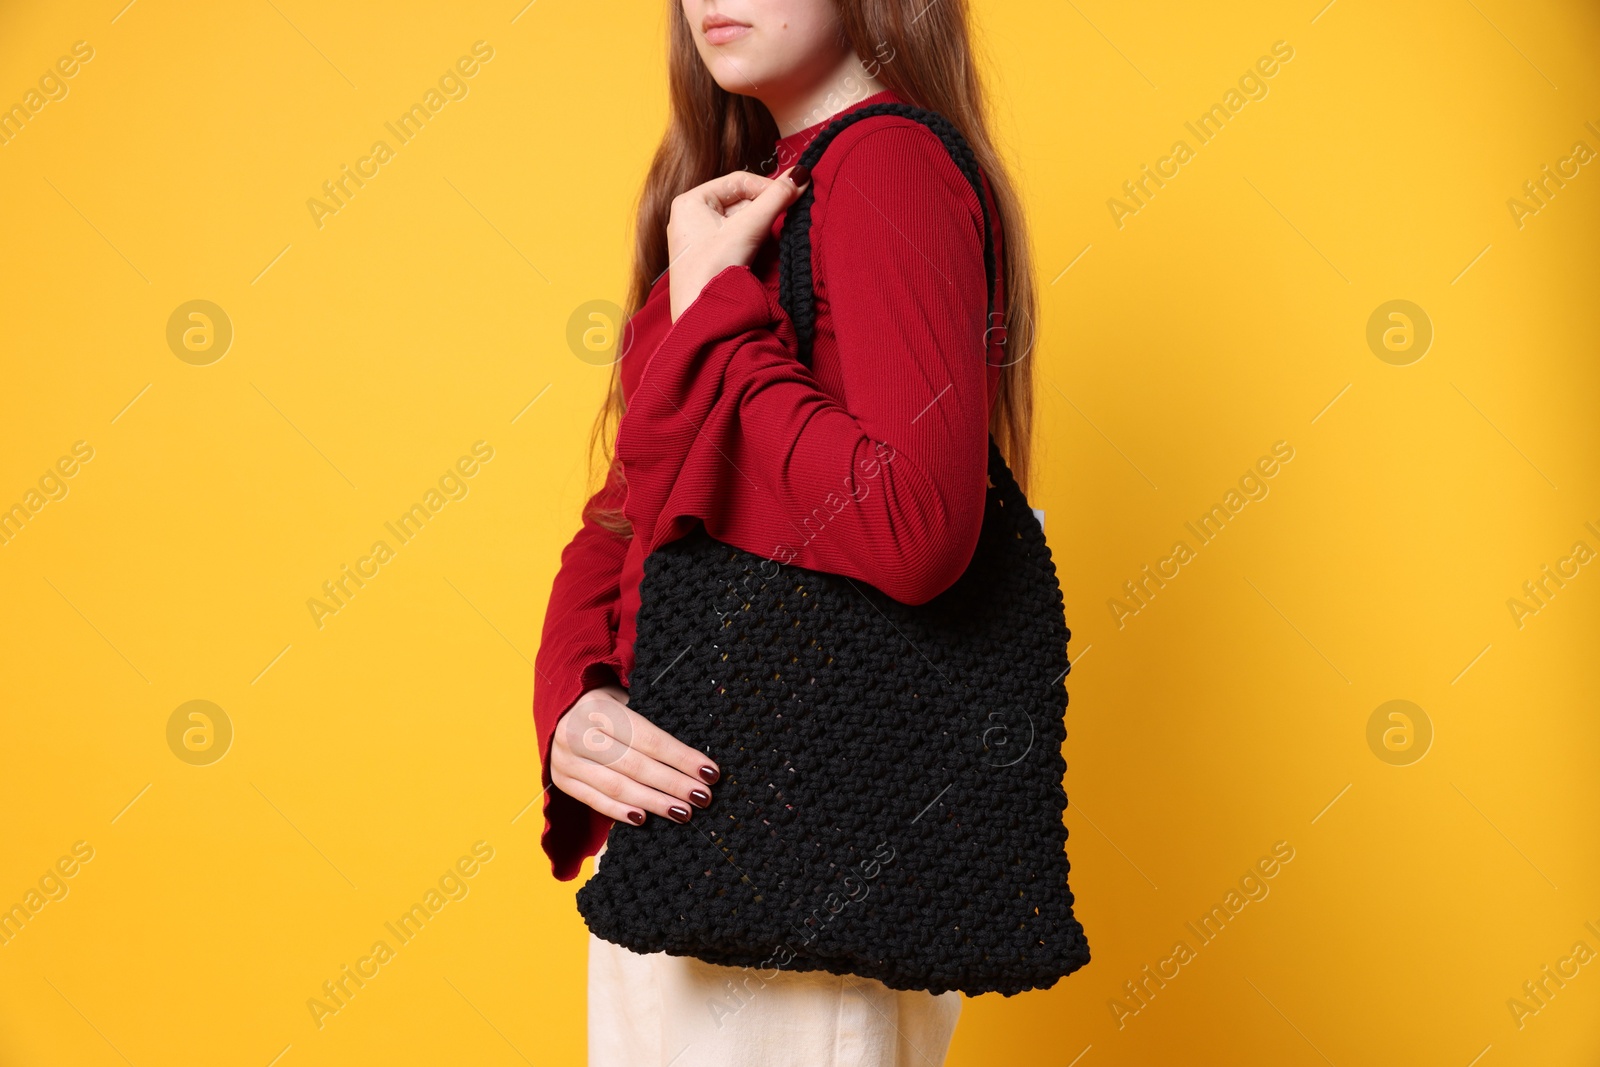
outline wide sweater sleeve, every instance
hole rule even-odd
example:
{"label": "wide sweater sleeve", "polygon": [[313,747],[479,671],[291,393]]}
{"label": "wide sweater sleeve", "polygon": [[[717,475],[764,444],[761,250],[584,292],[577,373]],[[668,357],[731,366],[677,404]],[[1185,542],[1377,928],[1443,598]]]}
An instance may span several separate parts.
{"label": "wide sweater sleeve", "polygon": [[831,314],[844,380],[831,396],[796,358],[794,328],[775,298],[746,266],[728,267],[712,279],[673,325],[645,368],[619,428],[617,447],[629,480],[628,514],[637,525],[656,515],[647,550],[681,536],[700,517],[711,536],[771,559],[868,581],[903,603],[922,604],[955,583],[977,545],[986,498],[988,406],[984,336],[987,301],[979,201],[936,137],[922,125],[900,119],[872,119],[873,128],[813,170],[817,218],[811,235],[820,314]]}
{"label": "wide sweater sleeve", "polygon": [[583,525],[562,552],[560,566],[554,579],[535,661],[534,715],[542,772],[544,827],[540,841],[559,880],[575,878],[584,857],[597,851],[613,821],[552,785],[549,751],[557,723],[583,692],[600,685],[619,684],[620,668],[615,652],[620,575],[629,543],[598,524],[592,515],[597,508],[618,506],[626,490],[612,469],[605,485],[585,504]]}

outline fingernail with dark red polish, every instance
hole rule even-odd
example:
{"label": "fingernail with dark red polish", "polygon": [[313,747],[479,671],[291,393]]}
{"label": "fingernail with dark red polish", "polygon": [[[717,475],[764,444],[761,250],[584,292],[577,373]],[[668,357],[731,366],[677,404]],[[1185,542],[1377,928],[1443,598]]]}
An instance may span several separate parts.
{"label": "fingernail with dark red polish", "polygon": [[701,808],[705,808],[709,803],[711,798],[705,791],[698,789],[692,789],[689,795],[692,803]]}
{"label": "fingernail with dark red polish", "polygon": [[708,784],[715,784],[720,777],[720,773],[716,768],[709,766],[702,766],[698,772],[701,778]]}
{"label": "fingernail with dark red polish", "polygon": [[646,815],[641,811],[628,811],[627,816],[629,821],[636,825],[642,825],[645,821]]}
{"label": "fingernail with dark red polish", "polygon": [[792,169],[789,176],[793,183],[797,186],[805,184],[809,180],[810,174],[810,168],[806,166],[797,166]]}
{"label": "fingernail with dark red polish", "polygon": [[684,823],[688,821],[690,817],[690,812],[686,809],[677,805],[669,807],[669,816],[679,823]]}

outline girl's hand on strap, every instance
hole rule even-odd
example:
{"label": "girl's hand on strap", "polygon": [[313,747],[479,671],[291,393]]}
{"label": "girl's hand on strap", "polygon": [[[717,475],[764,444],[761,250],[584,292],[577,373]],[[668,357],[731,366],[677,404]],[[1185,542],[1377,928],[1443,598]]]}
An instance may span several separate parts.
{"label": "girl's hand on strap", "polygon": [[681,823],[688,821],[693,807],[706,807],[712,799],[708,788],[721,774],[714,762],[627,707],[628,690],[612,684],[587,690],[559,720],[550,744],[551,781],[565,793],[615,821],[641,825],[649,811]]}
{"label": "girl's hand on strap", "polygon": [[810,175],[807,168],[791,168],[773,180],[747,171],[735,171],[694,188],[674,198],[666,230],[668,240],[670,313],[674,323],[710,280],[730,266],[749,265],[762,242],[767,239],[777,215],[797,200]]}

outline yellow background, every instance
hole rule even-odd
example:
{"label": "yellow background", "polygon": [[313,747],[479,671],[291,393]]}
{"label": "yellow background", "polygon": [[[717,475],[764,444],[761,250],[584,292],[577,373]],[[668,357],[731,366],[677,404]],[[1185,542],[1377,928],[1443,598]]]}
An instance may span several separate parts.
{"label": "yellow background", "polygon": [[[11,506],[81,439],[94,454],[1,552],[0,905],[19,901],[80,840],[94,855],[0,952],[0,1065],[581,1063],[586,929],[540,851],[530,671],[552,575],[588,487],[584,438],[609,372],[574,356],[564,336],[573,308],[623,295],[630,203],[664,123],[663,23],[658,3],[318,5],[292,0],[7,4],[0,15],[0,104],[16,102],[80,39],[95,55],[0,153],[5,228],[0,327],[0,505]],[[1094,959],[1051,991],[967,1001],[951,1064],[1592,1064],[1600,1054],[1600,964],[1592,961],[1519,1027],[1506,1003],[1581,942],[1600,952],[1596,696],[1600,569],[1589,563],[1519,628],[1506,603],[1600,525],[1595,399],[1600,162],[1591,162],[1520,228],[1505,202],[1581,140],[1600,151],[1600,14],[1578,2],[1079,3],[978,3],[976,16],[1002,144],[1025,193],[1043,296],[1035,505],[1044,508],[1074,631],[1068,754],[1072,879]],[[1255,500],[1120,629],[1107,605],[1280,439],[1296,450]],[[495,51],[451,102],[321,229],[305,206],[480,39]],[[320,629],[305,606],[480,439],[495,450],[430,524]],[[1280,39],[1295,57],[1121,229],[1106,205]],[[481,840],[494,850],[452,901],[320,1030],[305,1005]],[[1268,887],[1121,1027],[1109,1005],[1213,906],[1280,840],[1295,850]],[[1404,367],[1381,361],[1365,342],[1369,315],[1396,298],[1421,306],[1436,332],[1426,356]],[[224,358],[195,367],[167,347],[168,317],[196,298],[220,305],[235,329]],[[220,706],[235,734],[223,760],[193,767],[168,748],[168,720],[191,699]],[[1434,733],[1423,759],[1396,767],[1368,747],[1368,718],[1390,699],[1417,704]]]}

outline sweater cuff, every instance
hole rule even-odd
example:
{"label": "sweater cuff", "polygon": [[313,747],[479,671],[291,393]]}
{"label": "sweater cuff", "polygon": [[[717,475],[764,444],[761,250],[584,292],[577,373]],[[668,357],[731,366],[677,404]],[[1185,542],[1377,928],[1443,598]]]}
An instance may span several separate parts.
{"label": "sweater cuff", "polygon": [[619,683],[620,666],[612,659],[591,660],[564,688],[550,697],[559,709],[548,735],[542,738],[540,748],[543,826],[540,839],[541,846],[551,863],[553,876],[560,881],[572,880],[580,873],[584,859],[595,854],[608,836],[613,820],[567,794],[552,782],[550,767],[550,749],[561,719],[581,695],[594,687]]}
{"label": "sweater cuff", "polygon": [[748,330],[772,326],[782,315],[781,306],[748,265],[730,265],[712,278],[673,324],[667,336],[668,343],[680,329],[689,331],[691,343],[700,343],[735,336]]}
{"label": "sweater cuff", "polygon": [[[730,265],[713,277],[672,325],[651,354],[632,393],[627,399],[629,412],[639,403],[661,405],[660,397],[686,391],[691,384],[683,379],[684,366],[694,363],[707,348],[754,331],[774,329],[794,336],[780,303],[747,265]],[[619,430],[619,448],[625,447]]]}
{"label": "sweater cuff", "polygon": [[614,452],[628,476],[629,488],[623,509],[648,553],[683,532],[673,521],[661,522],[661,511],[701,433],[703,422],[721,394],[723,370],[733,352],[757,335],[793,338],[793,330],[777,301],[747,265],[731,265],[714,276],[679,317],[650,358],[626,403],[626,410],[618,426]]}

